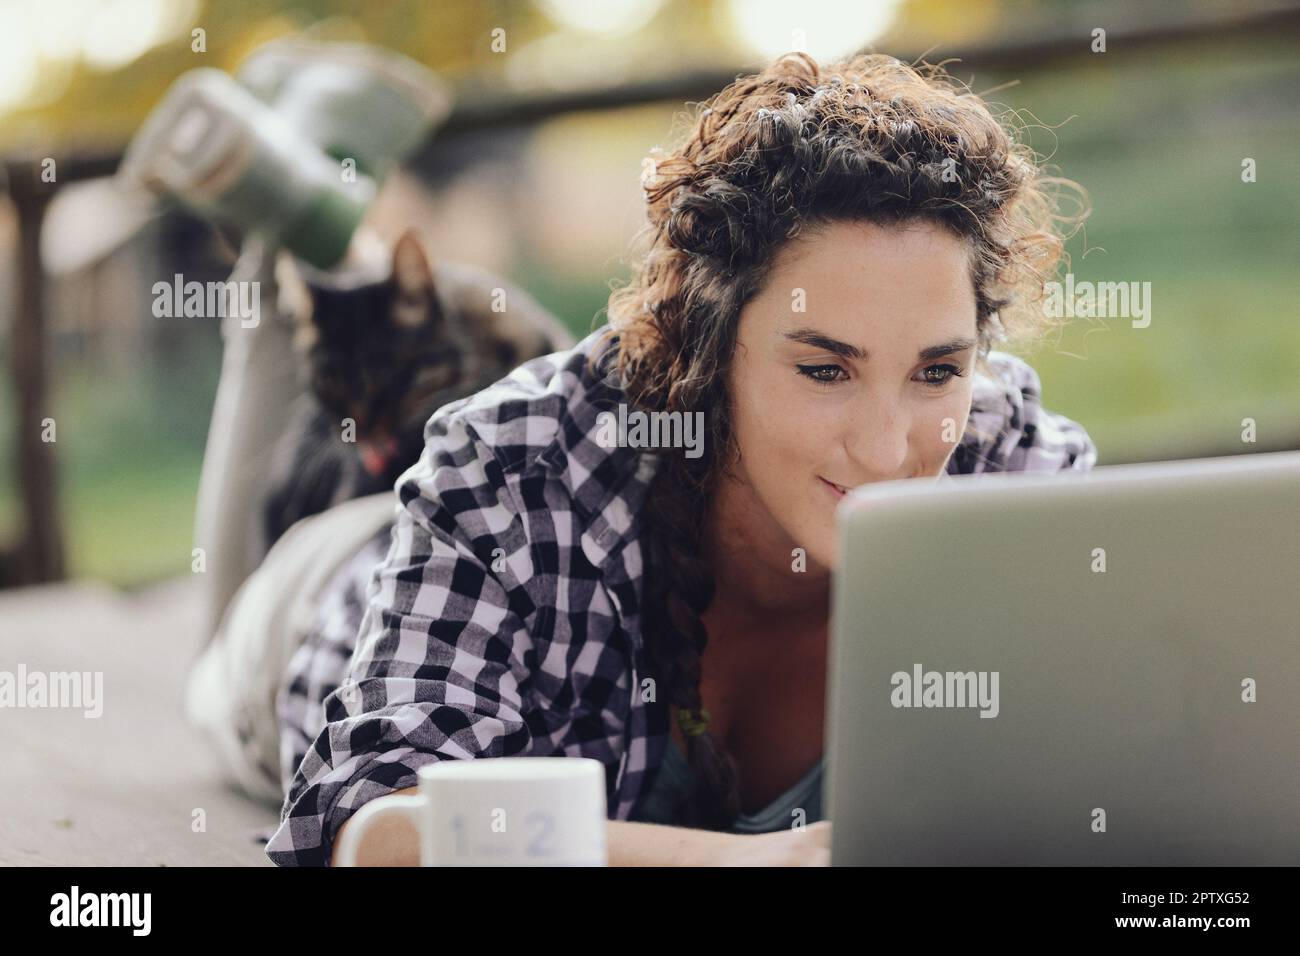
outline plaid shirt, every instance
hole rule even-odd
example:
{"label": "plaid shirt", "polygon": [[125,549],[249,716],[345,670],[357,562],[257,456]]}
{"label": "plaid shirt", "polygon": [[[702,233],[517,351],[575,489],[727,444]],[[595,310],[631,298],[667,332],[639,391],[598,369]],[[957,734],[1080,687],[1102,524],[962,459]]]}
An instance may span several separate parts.
{"label": "plaid shirt", "polygon": [[[643,560],[638,514],[658,462],[655,452],[598,444],[598,413],[627,400],[605,353],[598,374],[584,367],[600,336],[597,331],[570,350],[534,359],[488,389],[440,408],[426,424],[424,453],[397,481],[396,524],[385,528],[335,577],[313,627],[288,667],[277,702],[282,729],[282,769],[287,797],[266,854],[278,865],[328,864],[333,839],[342,823],[365,802],[417,783],[417,768],[438,760],[515,755],[591,756],[605,764],[610,817],[628,820],[662,756],[668,733],[668,707],[642,701],[638,686],[645,666],[638,603]],[[1002,471],[1088,471],[1096,461],[1096,449],[1082,426],[1042,409],[1040,380],[1032,368],[1012,355],[993,350],[988,357],[1001,382],[977,374],[968,428],[948,464],[948,474]]]}

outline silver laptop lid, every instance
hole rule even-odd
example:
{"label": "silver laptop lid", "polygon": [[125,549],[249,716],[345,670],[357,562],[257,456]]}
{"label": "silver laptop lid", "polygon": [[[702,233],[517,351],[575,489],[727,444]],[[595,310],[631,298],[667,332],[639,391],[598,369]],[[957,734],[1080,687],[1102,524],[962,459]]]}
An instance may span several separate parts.
{"label": "silver laptop lid", "polygon": [[827,787],[835,864],[1251,864],[1300,862],[1300,452],[1107,467],[1088,474],[955,476],[942,482],[896,481],[857,489],[839,506],[840,561],[834,580],[828,724],[830,757]]}

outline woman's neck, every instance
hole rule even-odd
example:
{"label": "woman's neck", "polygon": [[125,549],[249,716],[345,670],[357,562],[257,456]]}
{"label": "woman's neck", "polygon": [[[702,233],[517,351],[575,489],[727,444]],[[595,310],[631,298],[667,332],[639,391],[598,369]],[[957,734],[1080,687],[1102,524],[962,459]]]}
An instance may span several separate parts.
{"label": "woman's neck", "polygon": [[735,479],[724,475],[716,489],[707,521],[703,547],[713,572],[716,589],[714,603],[717,609],[742,616],[770,620],[777,614],[784,623],[792,624],[797,620],[817,621],[825,618],[829,610],[830,570],[810,562],[796,565],[794,551],[796,546],[760,505],[749,487]]}

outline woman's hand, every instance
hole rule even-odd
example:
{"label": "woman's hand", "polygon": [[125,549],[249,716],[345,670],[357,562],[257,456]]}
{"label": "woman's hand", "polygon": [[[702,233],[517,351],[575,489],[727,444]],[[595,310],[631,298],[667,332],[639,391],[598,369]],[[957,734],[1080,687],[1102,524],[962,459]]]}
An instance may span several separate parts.
{"label": "woman's hand", "polygon": [[610,866],[827,866],[830,861],[830,822],[823,821],[801,828],[756,835],[723,833],[712,831],[625,821],[611,821],[606,824]]}
{"label": "woman's hand", "polygon": [[734,835],[734,841],[728,844],[717,864],[724,866],[759,866],[774,867],[797,866],[830,866],[830,821],[821,821],[801,828],[754,835]]}
{"label": "woman's hand", "polygon": [[[755,835],[722,833],[713,831],[626,821],[606,821],[609,865],[617,866],[828,866],[830,861],[830,821],[823,821],[800,828]],[[402,820],[390,818],[377,821],[367,832],[359,854],[359,866],[419,866],[419,837]],[[413,787],[395,792],[405,795],[418,793],[418,788]],[[338,865],[337,840],[333,862]],[[349,819],[340,831],[352,825]]]}

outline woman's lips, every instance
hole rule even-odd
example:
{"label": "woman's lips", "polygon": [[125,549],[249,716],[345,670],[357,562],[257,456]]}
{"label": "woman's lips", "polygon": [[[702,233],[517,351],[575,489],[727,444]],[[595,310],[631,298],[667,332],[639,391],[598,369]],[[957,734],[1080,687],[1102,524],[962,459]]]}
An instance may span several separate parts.
{"label": "woman's lips", "polygon": [[843,498],[848,489],[843,487],[818,476],[820,481],[835,495],[837,500]]}

